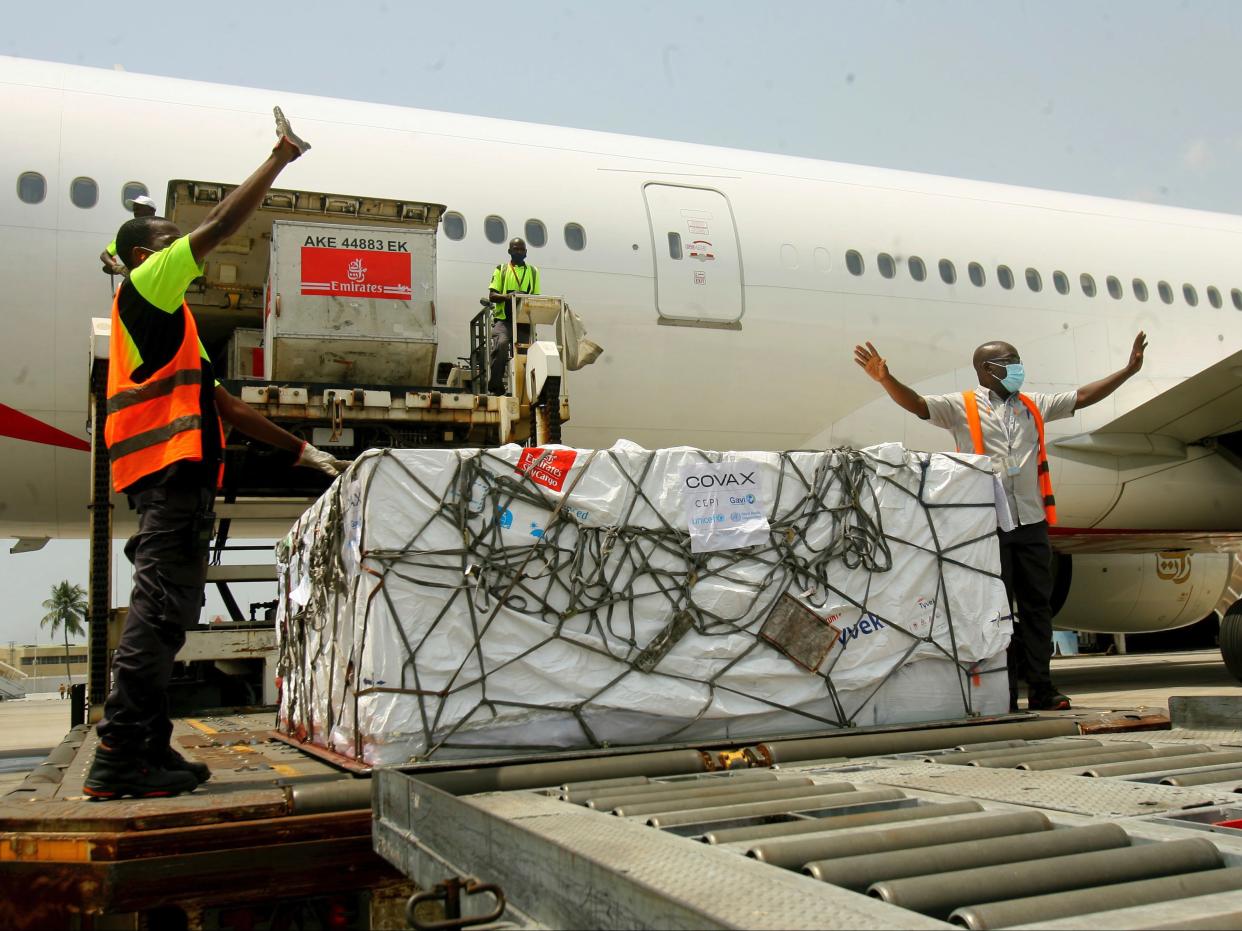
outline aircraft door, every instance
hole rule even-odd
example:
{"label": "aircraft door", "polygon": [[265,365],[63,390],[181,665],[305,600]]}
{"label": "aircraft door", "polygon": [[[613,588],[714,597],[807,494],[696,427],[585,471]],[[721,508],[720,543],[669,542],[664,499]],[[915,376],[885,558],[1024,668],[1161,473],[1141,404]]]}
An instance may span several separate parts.
{"label": "aircraft door", "polygon": [[741,259],[735,224],[729,202],[721,192],[711,189],[650,182],[643,187],[653,241],[655,259],[656,301],[660,324],[740,329],[744,305]]}

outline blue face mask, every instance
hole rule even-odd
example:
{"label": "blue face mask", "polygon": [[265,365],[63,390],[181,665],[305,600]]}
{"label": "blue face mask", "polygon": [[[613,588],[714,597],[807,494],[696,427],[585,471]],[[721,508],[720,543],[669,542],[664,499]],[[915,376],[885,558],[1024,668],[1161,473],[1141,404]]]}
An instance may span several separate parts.
{"label": "blue face mask", "polygon": [[1000,379],[1001,385],[1011,394],[1018,392],[1023,385],[1025,375],[1023,363],[1012,363],[1003,365],[992,361],[990,364],[998,368],[1004,368],[1006,375]]}

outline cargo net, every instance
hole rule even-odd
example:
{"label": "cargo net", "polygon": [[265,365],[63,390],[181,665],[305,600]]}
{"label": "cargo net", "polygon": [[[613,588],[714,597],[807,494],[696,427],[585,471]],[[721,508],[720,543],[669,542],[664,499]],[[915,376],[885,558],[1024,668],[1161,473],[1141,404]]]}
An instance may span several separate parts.
{"label": "cargo net", "polygon": [[[292,734],[368,764],[793,732],[1002,712],[1007,703],[1003,653],[1010,632],[1009,611],[999,573],[991,470],[982,458],[910,452],[895,444],[859,451],[724,454],[685,449],[649,451],[622,443],[610,450],[373,451],[360,459],[279,543],[281,728]],[[680,503],[679,469],[732,457],[760,465],[766,486],[768,528],[764,542],[738,549],[695,554]]]}

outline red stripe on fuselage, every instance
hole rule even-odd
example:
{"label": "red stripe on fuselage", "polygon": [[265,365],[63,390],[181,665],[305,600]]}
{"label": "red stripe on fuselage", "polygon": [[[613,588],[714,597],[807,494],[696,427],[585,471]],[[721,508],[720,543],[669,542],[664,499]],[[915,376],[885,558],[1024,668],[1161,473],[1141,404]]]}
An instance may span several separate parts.
{"label": "red stripe on fuselage", "polygon": [[3,404],[0,404],[0,435],[26,441],[81,451],[89,451],[90,447],[86,441],[72,435]]}

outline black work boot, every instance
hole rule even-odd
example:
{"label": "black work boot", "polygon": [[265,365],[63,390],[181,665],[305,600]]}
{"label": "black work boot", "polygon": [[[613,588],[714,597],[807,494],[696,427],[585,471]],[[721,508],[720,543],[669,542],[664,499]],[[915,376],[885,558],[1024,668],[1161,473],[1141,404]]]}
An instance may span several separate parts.
{"label": "black work boot", "polygon": [[1047,691],[1032,692],[1028,697],[1028,709],[1032,711],[1054,711],[1071,710],[1071,702],[1068,697],[1060,693],[1053,687],[1049,686]]}
{"label": "black work boot", "polygon": [[111,749],[101,743],[96,749],[91,767],[84,783],[84,793],[93,800],[119,799],[129,795],[138,798],[168,797],[195,790],[198,780],[190,772],[174,772],[154,765],[140,755]]}
{"label": "black work boot", "polygon": [[148,759],[150,763],[171,773],[185,772],[193,775],[199,785],[208,781],[211,777],[211,772],[207,765],[200,762],[190,761],[169,745],[161,750],[154,750],[149,754]]}

